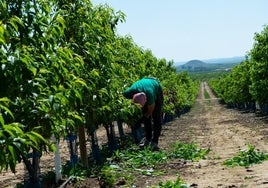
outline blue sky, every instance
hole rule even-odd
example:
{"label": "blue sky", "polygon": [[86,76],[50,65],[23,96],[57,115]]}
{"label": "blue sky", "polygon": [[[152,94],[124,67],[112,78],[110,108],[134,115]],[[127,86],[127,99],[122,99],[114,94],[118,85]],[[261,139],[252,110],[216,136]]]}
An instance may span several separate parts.
{"label": "blue sky", "polygon": [[116,11],[119,10],[126,14],[126,21],[117,25],[117,31],[119,35],[130,35],[135,43],[142,48],[151,50],[155,57],[160,58],[164,58],[169,61],[172,60],[175,62],[183,62],[195,59],[203,60],[208,59],[232,57],[245,55],[252,49],[254,41],[254,34],[263,31],[264,25],[268,25],[268,15],[267,11],[268,5],[268,0],[164,0],[92,0],[93,5],[107,4]]}

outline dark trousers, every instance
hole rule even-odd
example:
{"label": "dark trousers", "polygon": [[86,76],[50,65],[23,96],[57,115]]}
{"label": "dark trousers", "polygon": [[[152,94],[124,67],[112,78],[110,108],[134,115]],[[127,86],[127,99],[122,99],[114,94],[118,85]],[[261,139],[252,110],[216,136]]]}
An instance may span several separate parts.
{"label": "dark trousers", "polygon": [[[144,123],[145,136],[148,141],[151,142],[151,141],[158,144],[158,143],[162,128],[162,115],[163,99],[164,101],[162,89],[160,87],[160,93],[157,97],[156,101],[155,102],[155,107],[151,117],[150,118],[146,118],[144,117],[139,120],[138,121],[135,127],[134,134],[135,142],[138,143],[141,139],[141,123]],[[145,114],[147,110],[147,106],[144,106],[143,109],[142,108],[144,114]]]}

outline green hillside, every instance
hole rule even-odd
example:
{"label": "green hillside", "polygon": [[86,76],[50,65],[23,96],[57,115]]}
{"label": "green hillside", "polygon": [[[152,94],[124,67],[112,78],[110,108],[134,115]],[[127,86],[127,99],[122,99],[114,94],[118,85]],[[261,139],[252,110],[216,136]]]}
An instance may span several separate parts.
{"label": "green hillside", "polygon": [[176,66],[177,73],[178,72],[186,71],[189,72],[211,72],[218,71],[216,72],[228,71],[234,67],[235,66],[241,63],[242,62],[224,63],[205,63],[204,61],[196,60],[192,60],[182,65]]}

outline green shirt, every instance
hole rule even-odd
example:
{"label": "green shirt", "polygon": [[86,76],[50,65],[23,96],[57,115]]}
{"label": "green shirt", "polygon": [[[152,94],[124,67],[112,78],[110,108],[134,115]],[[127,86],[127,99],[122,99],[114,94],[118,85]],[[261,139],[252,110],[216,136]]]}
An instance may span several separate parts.
{"label": "green shirt", "polygon": [[139,80],[134,83],[126,90],[123,93],[124,96],[129,99],[132,99],[133,95],[140,92],[144,92],[146,95],[147,100],[147,104],[150,105],[154,103],[155,102],[157,97],[160,93],[161,88],[160,84],[157,79],[151,78],[144,78],[140,80]]}

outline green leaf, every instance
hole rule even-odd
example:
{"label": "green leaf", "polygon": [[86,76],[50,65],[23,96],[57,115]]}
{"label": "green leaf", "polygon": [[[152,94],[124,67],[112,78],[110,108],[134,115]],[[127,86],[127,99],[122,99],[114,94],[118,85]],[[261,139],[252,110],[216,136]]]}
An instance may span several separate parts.
{"label": "green leaf", "polygon": [[39,73],[43,74],[46,73],[46,74],[51,73],[51,71],[45,68],[40,68]]}
{"label": "green leaf", "polygon": [[10,19],[10,23],[17,32],[18,30],[18,25],[19,25],[23,26],[23,22],[20,20],[21,19],[16,16],[14,16]]}
{"label": "green leaf", "polygon": [[12,146],[8,146],[8,150],[11,155],[12,159],[11,159],[14,163],[16,160],[16,155],[14,149],[14,147]]}
{"label": "green leaf", "polygon": [[4,123],[4,119],[1,113],[0,114],[0,123],[3,127]]}
{"label": "green leaf", "polygon": [[32,137],[32,141],[36,142],[34,143],[39,143],[44,142],[42,143],[47,143],[47,140],[40,134],[36,132],[32,131],[31,132],[27,132],[26,135],[30,137],[31,139]]}
{"label": "green leaf", "polygon": [[30,68],[29,66],[29,70],[33,73],[33,76],[36,76],[37,70],[36,68],[31,66]]}
{"label": "green leaf", "polygon": [[87,87],[87,86],[86,82],[81,79],[77,79],[76,78],[75,83],[78,83],[82,85],[83,86]]}

